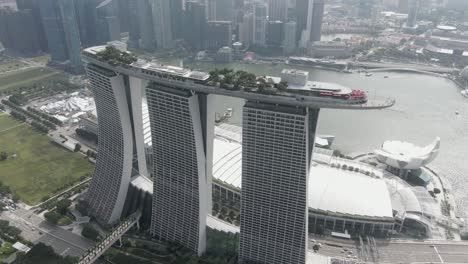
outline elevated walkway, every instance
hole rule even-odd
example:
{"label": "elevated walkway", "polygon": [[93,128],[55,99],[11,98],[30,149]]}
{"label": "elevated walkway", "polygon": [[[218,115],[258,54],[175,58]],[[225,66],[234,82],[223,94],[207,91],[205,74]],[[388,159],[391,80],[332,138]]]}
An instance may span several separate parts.
{"label": "elevated walkway", "polygon": [[78,264],[89,264],[93,263],[108,249],[128,231],[132,227],[136,224],[139,228],[139,221],[141,216],[141,212],[137,211],[119,224],[111,233],[100,242],[86,252],[86,254],[82,256],[78,262]]}

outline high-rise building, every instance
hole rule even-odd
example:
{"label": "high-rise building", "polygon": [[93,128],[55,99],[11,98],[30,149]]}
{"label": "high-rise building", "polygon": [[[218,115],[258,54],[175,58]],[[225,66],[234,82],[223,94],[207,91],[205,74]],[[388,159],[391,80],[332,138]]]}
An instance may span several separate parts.
{"label": "high-rise building", "polygon": [[54,61],[58,61],[62,62],[68,60],[68,52],[64,34],[64,30],[62,21],[60,8],[57,0],[40,0],[39,4],[43,27],[44,27],[51,58]]}
{"label": "high-rise building", "polygon": [[183,38],[183,5],[182,0],[171,0],[170,3],[170,14],[171,24],[172,38],[174,39],[178,39]]}
{"label": "high-rise building", "polygon": [[206,250],[206,216],[208,212],[208,202],[207,155],[210,150],[206,145],[214,139],[209,135],[214,128],[207,129],[207,102],[209,96],[195,94],[188,91],[183,91],[161,83],[151,83],[146,90],[152,135],[153,161],[155,165],[153,169],[154,184],[151,232],[157,238],[168,241],[175,241],[196,252],[200,255]]}
{"label": "high-rise building", "polygon": [[139,15],[139,6],[138,2],[141,0],[128,0],[128,9],[127,11],[132,19],[129,20],[129,27],[128,31],[129,35],[129,46],[134,47],[139,47],[140,35],[140,24],[139,26],[140,19],[135,19],[140,16]]}
{"label": "high-rise building", "polygon": [[104,44],[111,41],[119,40],[121,39],[120,34],[121,30],[120,28],[121,22],[119,18],[119,4],[118,0],[105,0],[96,7],[95,8],[97,12],[97,26],[99,34],[98,35],[98,44]]}
{"label": "high-rise building", "polygon": [[268,14],[270,22],[271,21],[278,21],[276,20],[283,21],[283,22],[287,20],[288,14],[288,1],[286,0],[268,0],[268,5],[269,9]]}
{"label": "high-rise building", "polygon": [[324,12],[325,1],[323,0],[310,0],[314,2],[313,3],[312,14],[310,28],[310,41],[314,42],[315,41],[319,41],[321,40],[322,28]]}
{"label": "high-rise building", "polygon": [[244,45],[251,44],[253,41],[253,28],[254,22],[253,15],[252,13],[248,13],[243,16],[242,22],[239,25],[239,36],[238,40],[242,43],[246,44]]}
{"label": "high-rise building", "polygon": [[296,17],[296,41],[299,42],[303,34],[303,30],[307,30],[308,26],[309,6],[309,2],[312,0],[296,0],[296,7],[295,11]]}
{"label": "high-rise building", "polygon": [[318,110],[296,107],[247,102],[243,111],[242,186],[240,240],[240,247],[239,257],[241,261],[251,261],[255,263],[281,264],[285,263],[296,264],[306,264],[308,219],[307,190],[310,161],[314,140],[315,127],[318,119]]}
{"label": "high-rise building", "polygon": [[279,47],[283,45],[284,35],[284,24],[283,22],[278,20],[279,21],[269,21],[267,25],[266,42],[267,46]]}
{"label": "high-rise building", "polygon": [[18,53],[21,55],[37,55],[41,50],[39,43],[39,39],[38,32],[36,32],[36,24],[33,12],[31,9],[16,10],[8,9],[0,9],[0,42],[2,42],[4,47],[13,52]]}
{"label": "high-rise building", "polygon": [[106,224],[115,224],[120,218],[125,200],[128,187],[132,173],[133,149],[133,134],[129,107],[125,84],[125,80],[124,76],[103,68],[92,65],[88,65],[86,69],[89,78],[96,103],[98,119],[98,134],[99,138],[95,172],[86,197],[90,207],[90,214],[96,218],[99,223]]}
{"label": "high-rise building", "polygon": [[81,0],[79,1],[75,1],[75,7],[77,19],[80,35],[81,43],[84,48],[92,46],[98,45],[98,41],[97,14],[97,9],[96,11],[97,4],[95,0]]}
{"label": "high-rise building", "polygon": [[234,1],[232,0],[218,0],[218,2],[216,8],[216,19],[219,20],[229,21],[233,21],[234,11]]}
{"label": "high-rise building", "polygon": [[78,73],[83,70],[81,58],[81,44],[80,35],[74,1],[72,0],[64,0],[60,1],[52,0],[41,0],[39,3],[40,12],[47,39],[48,48],[51,55],[52,61],[62,63],[68,61],[70,67],[73,72]]}
{"label": "high-rise building", "polygon": [[268,6],[266,3],[262,2],[255,2],[253,8],[253,44],[256,45],[261,46],[265,46],[266,44],[266,34],[268,18]]}
{"label": "high-rise building", "polygon": [[139,43],[139,47],[145,50],[151,51],[156,49],[156,41],[154,33],[154,27],[152,9],[149,0],[137,0],[137,16],[139,27],[140,39]]}
{"label": "high-rise building", "polygon": [[283,45],[285,54],[290,54],[294,52],[296,48],[296,25],[297,25],[295,21],[289,21],[284,24],[284,40]]}
{"label": "high-rise building", "polygon": [[184,25],[185,39],[192,48],[197,51],[203,49],[204,45],[207,23],[205,11],[205,6],[197,1],[185,1],[186,5],[184,15]]}
{"label": "high-rise building", "polygon": [[205,49],[216,50],[223,47],[230,47],[232,43],[232,21],[208,21],[207,24],[206,36]]}
{"label": "high-rise building", "polygon": [[419,0],[410,0],[409,3],[409,10],[407,24],[408,27],[415,27],[416,25],[419,8],[420,3]]}
{"label": "high-rise building", "polygon": [[38,40],[37,40],[42,51],[48,52],[48,48],[47,41],[46,37],[41,18],[39,3],[40,0],[16,0],[18,10],[31,10],[32,12],[35,28],[35,34],[37,34]]}
{"label": "high-rise building", "polygon": [[169,49],[173,47],[173,42],[171,24],[171,10],[170,1],[174,0],[150,0],[150,4],[152,12],[154,33],[156,37],[157,49]]}
{"label": "high-rise building", "polygon": [[405,14],[408,13],[409,7],[409,0],[399,0],[398,3],[398,12],[401,13]]}
{"label": "high-rise building", "polygon": [[63,25],[65,39],[67,48],[68,58],[70,64],[71,70],[75,73],[80,73],[84,70],[82,61],[81,56],[81,44],[78,25],[77,18],[75,10],[74,0],[62,0],[58,2],[60,3],[61,18]]}

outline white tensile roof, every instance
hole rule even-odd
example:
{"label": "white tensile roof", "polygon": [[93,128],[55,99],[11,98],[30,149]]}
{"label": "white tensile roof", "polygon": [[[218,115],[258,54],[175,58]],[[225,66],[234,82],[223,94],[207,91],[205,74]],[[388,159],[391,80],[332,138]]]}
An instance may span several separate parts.
{"label": "white tensile roof", "polygon": [[340,214],[344,214],[356,216],[386,218],[393,218],[392,206],[390,196],[385,181],[381,179],[368,176],[355,172],[333,168],[321,165],[316,165],[311,167],[310,171],[308,200],[310,208],[317,210]]}
{"label": "white tensile roof", "polygon": [[411,143],[399,141],[387,141],[383,144],[381,149],[374,152],[377,156],[378,160],[392,167],[403,169],[417,169],[429,163],[434,160],[438,153],[440,146],[440,138],[436,138],[436,139],[431,145],[424,147],[420,147],[415,145]]}

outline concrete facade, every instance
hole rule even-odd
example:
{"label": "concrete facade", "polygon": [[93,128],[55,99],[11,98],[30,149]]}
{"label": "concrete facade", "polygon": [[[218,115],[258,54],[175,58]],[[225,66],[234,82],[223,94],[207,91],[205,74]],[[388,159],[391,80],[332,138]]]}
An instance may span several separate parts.
{"label": "concrete facade", "polygon": [[241,207],[240,260],[271,264],[290,263],[305,263],[307,248],[308,212],[307,197],[308,173],[318,114],[318,110],[280,106],[248,102],[244,107],[243,116],[243,126],[242,173],[243,177]]}

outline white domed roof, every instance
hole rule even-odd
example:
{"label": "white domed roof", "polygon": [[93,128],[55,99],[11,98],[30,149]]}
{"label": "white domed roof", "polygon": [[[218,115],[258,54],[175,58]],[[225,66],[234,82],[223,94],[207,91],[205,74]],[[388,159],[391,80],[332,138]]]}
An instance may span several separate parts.
{"label": "white domed roof", "polygon": [[420,147],[413,144],[407,142],[395,141],[387,141],[383,144],[381,149],[374,152],[377,156],[378,160],[392,167],[403,169],[417,169],[425,165],[434,160],[438,153],[440,146],[440,138],[437,138],[431,145],[424,147]]}
{"label": "white domed roof", "polygon": [[460,74],[462,78],[465,78],[463,79],[468,80],[468,66],[466,67],[462,70]]}

